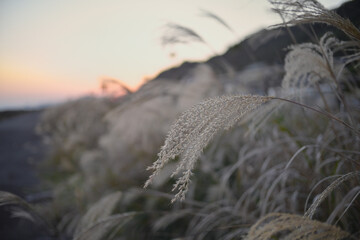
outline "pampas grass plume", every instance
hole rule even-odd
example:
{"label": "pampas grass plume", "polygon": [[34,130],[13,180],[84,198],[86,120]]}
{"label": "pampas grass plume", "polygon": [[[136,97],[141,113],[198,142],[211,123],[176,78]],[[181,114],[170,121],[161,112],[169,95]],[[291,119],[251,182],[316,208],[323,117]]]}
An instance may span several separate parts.
{"label": "pampas grass plume", "polygon": [[172,177],[181,173],[182,175],[176,182],[173,187],[173,191],[179,190],[172,201],[179,199],[184,200],[190,181],[191,176],[196,162],[203,150],[214,136],[222,129],[228,129],[236,124],[242,117],[251,112],[264,103],[272,99],[271,97],[247,95],[243,96],[224,96],[210,99],[199,104],[184,112],[175,123],[172,127],[158,156],[158,160],[154,162],[152,166],[148,167],[148,170],[153,170],[153,173],[145,183],[145,188],[151,183],[153,179],[169,161],[180,155],[180,162],[177,166],[177,169],[173,172]]}

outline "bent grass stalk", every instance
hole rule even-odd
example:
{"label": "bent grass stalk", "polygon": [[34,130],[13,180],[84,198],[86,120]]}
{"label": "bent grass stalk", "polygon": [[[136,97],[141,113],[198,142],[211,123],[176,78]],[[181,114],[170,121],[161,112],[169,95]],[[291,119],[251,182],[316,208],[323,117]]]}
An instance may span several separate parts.
{"label": "bent grass stalk", "polygon": [[178,191],[172,201],[183,200],[188,189],[196,162],[203,150],[217,133],[223,129],[228,129],[232,127],[247,115],[255,110],[262,105],[272,100],[277,100],[286,102],[309,109],[330,119],[336,121],[360,135],[360,132],[349,124],[329,113],[301,103],[292,100],[279,97],[270,96],[243,95],[245,96],[226,96],[210,99],[201,103],[196,105],[182,114],[172,127],[158,156],[158,159],[146,170],[153,170],[153,172],[144,185],[145,189],[152,181],[155,176],[159,174],[163,167],[172,159],[179,155],[180,161],[176,169],[171,176],[172,177],[181,174],[174,185],[172,191]]}
{"label": "bent grass stalk", "polygon": [[359,135],[360,135],[360,134],[359,130],[356,129],[347,123],[338,118],[331,114],[327,112],[319,110],[313,107],[297,102],[292,100],[279,97],[269,97],[275,100],[279,100],[291,103],[305,108],[309,109],[327,117],[330,119],[334,120],[338,122],[355,132]]}
{"label": "bent grass stalk", "polygon": [[52,224],[52,223],[45,218],[30,204],[25,201],[25,200],[18,196],[9,192],[1,191],[0,192],[0,207],[5,206],[16,206],[10,210],[13,216],[30,220],[36,223],[46,227],[46,229],[52,237],[60,236],[59,235],[58,230]]}

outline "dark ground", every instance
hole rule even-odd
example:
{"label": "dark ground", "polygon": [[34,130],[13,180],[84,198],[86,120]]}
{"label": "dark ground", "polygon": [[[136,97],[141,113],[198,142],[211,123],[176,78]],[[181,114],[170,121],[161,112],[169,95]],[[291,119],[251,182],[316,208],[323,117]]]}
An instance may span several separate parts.
{"label": "dark ground", "polygon": [[[7,191],[26,199],[35,195],[43,192],[37,173],[36,164],[40,162],[43,158],[45,149],[41,141],[41,137],[35,134],[35,127],[39,119],[41,111],[32,111],[30,112],[22,112],[14,114],[9,114],[4,112],[0,113],[0,191]],[[0,239],[9,240],[41,240],[50,239],[47,234],[44,228],[33,223],[27,220],[11,218],[11,214],[8,207],[0,207]]]}

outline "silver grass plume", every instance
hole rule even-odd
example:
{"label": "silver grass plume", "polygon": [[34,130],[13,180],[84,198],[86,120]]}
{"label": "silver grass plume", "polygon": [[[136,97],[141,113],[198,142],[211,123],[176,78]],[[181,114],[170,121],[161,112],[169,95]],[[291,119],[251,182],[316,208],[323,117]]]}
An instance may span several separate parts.
{"label": "silver grass plume", "polygon": [[147,170],[153,170],[152,174],[146,182],[145,187],[149,185],[155,176],[162,170],[166,163],[177,156],[181,157],[177,167],[171,176],[182,174],[177,180],[173,187],[173,191],[178,190],[172,202],[179,200],[184,200],[187,191],[190,183],[190,178],[195,165],[196,161],[200,156],[203,150],[214,136],[222,129],[228,129],[236,124],[242,117],[251,112],[263,104],[271,100],[271,97],[261,96],[246,95],[244,96],[225,96],[213,98],[196,105],[184,112],[174,124],[171,129],[159,154],[158,159]]}
{"label": "silver grass plume", "polygon": [[234,33],[234,30],[221,18],[217,15],[209,11],[202,9],[201,8],[202,16],[214,19],[216,21],[222,25],[229,30],[229,31]]}
{"label": "silver grass plume", "polygon": [[336,71],[343,68],[336,68],[334,60],[334,51],[341,46],[341,42],[334,37],[332,33],[326,33],[320,40],[319,44],[306,43],[295,45],[290,47],[290,52],[286,55],[284,68],[286,73],[282,82],[282,87],[286,89],[293,88],[297,88],[302,89],[308,87],[313,87],[321,81],[327,81],[331,84],[336,84],[337,79],[340,75],[342,71]]}
{"label": "silver grass plume", "polygon": [[166,31],[164,35],[162,36],[161,40],[161,44],[164,46],[176,44],[180,44],[178,43],[185,44],[191,42],[195,42],[206,43],[204,39],[198,34],[193,30],[187,27],[178,24],[172,23],[168,23],[166,26]]}
{"label": "silver grass plume", "polygon": [[291,214],[279,213],[270,213],[259,220],[251,227],[249,232],[245,240],[257,240],[280,239],[302,239],[317,240],[324,239],[322,240],[331,239],[335,240],[346,239],[350,236],[348,233],[334,226],[330,225],[301,216]]}
{"label": "silver grass plume", "polygon": [[343,182],[355,177],[356,176],[360,176],[360,172],[350,172],[340,177],[328,186],[315,200],[309,208],[304,215],[304,216],[310,218],[308,219],[312,219],[315,213],[319,206],[329,195],[332,191],[338,187],[339,187],[339,185],[343,183]]}
{"label": "silver grass plume", "polygon": [[360,40],[360,32],[358,28],[350,22],[350,20],[342,18],[342,17],[333,11],[328,10],[321,4],[315,0],[299,0],[295,1],[287,0],[268,0],[274,6],[273,10],[278,13],[284,18],[285,22],[278,25],[297,24],[312,23],[316,22],[323,23],[334,26],[342,31],[348,35],[352,39]]}

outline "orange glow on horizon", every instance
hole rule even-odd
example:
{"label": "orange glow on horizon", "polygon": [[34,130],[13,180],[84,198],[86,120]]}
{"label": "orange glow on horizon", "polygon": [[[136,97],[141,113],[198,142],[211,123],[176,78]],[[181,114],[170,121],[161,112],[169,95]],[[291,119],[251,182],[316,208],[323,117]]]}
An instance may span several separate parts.
{"label": "orange glow on horizon", "polygon": [[0,95],[5,96],[40,96],[54,98],[65,98],[74,97],[97,92],[97,87],[87,83],[82,83],[75,79],[70,79],[66,77],[58,76],[55,74],[47,73],[26,67],[27,66],[17,66],[9,64],[0,64]]}
{"label": "orange glow on horizon", "polygon": [[[144,76],[141,81],[139,81],[135,84],[129,85],[116,78],[107,76],[105,75],[98,78],[98,81],[94,80],[92,85],[85,81],[82,82],[77,79],[72,79],[66,76],[60,76],[55,73],[46,72],[26,66],[13,64],[0,62],[0,101],[7,99],[18,99],[19,102],[25,102],[29,99],[38,99],[46,104],[46,101],[59,101],[77,98],[90,94],[100,96],[104,93],[101,88],[102,81],[107,80],[116,82],[125,89],[129,89],[131,92],[135,92],[145,83],[159,74],[162,70],[157,71],[153,74]],[[127,93],[124,90],[121,95]]]}

